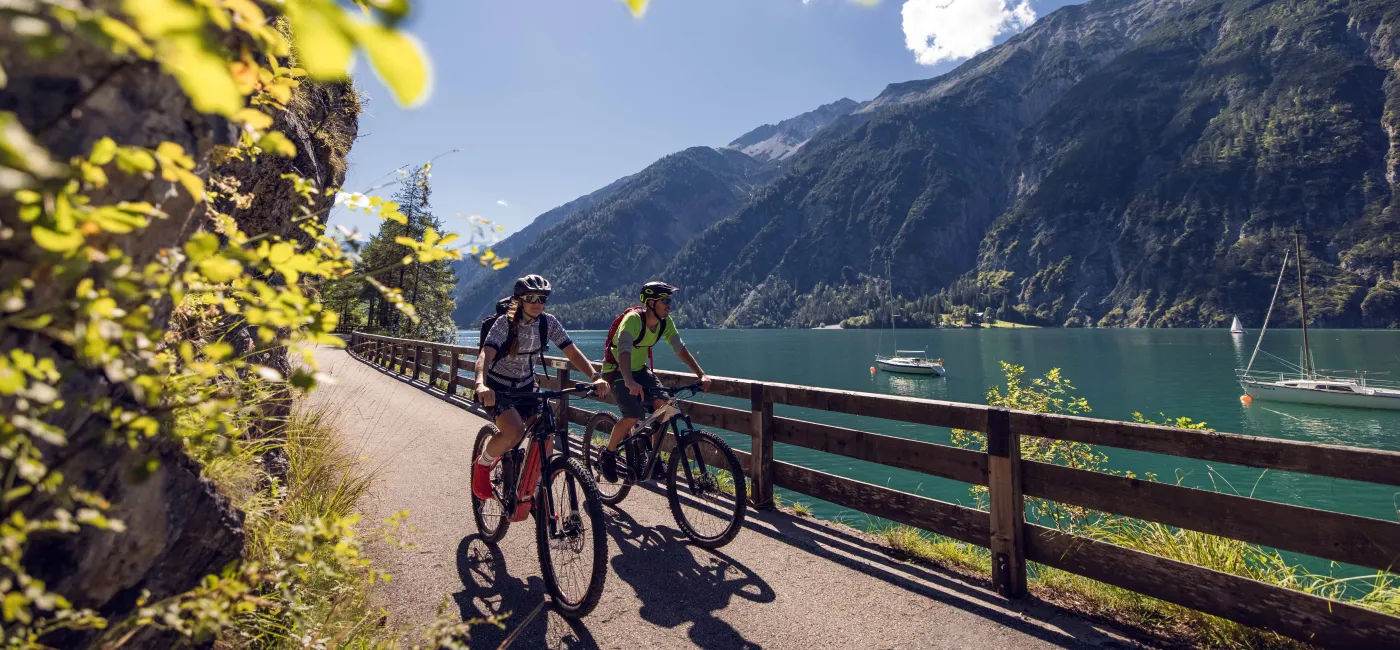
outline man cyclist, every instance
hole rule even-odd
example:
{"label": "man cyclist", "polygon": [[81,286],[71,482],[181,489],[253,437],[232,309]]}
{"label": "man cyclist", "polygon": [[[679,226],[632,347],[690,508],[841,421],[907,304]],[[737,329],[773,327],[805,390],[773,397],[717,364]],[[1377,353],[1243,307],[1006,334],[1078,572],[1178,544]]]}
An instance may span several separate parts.
{"label": "man cyclist", "polygon": [[505,314],[496,318],[485,338],[475,366],[476,398],[489,409],[499,433],[490,438],[473,467],[472,488],[474,495],[484,501],[493,497],[490,470],[499,457],[519,443],[525,433],[525,420],[541,412],[542,399],[512,400],[498,396],[497,392],[535,392],[535,365],[541,361],[543,345],[540,332],[560,348],[578,370],[591,377],[601,396],[606,396],[609,386],[572,341],[560,323],[553,315],[543,311],[552,289],[548,280],[532,273],[516,281],[510,305]]}
{"label": "man cyclist", "polygon": [[[648,392],[659,387],[657,379],[647,367],[651,348],[664,338],[675,353],[696,375],[706,391],[711,381],[684,345],[673,320],[669,318],[672,296],[678,289],[663,282],[653,281],[643,285],[640,294],[642,308],[630,308],[622,317],[613,336],[607,341],[603,372],[604,379],[613,386],[622,417],[612,429],[609,441],[600,459],[600,474],[609,482],[617,482],[616,466],[618,462],[617,445],[645,413],[643,405]],[[664,404],[664,400],[653,397],[652,406],[657,409]]]}

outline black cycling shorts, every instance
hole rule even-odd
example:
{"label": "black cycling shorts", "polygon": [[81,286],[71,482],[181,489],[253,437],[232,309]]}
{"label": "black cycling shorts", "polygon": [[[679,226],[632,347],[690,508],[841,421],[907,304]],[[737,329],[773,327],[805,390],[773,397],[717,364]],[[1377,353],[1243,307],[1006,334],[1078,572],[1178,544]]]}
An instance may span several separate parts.
{"label": "black cycling shorts", "polygon": [[534,382],[514,388],[495,380],[488,375],[485,382],[486,386],[496,393],[494,406],[488,408],[488,412],[493,420],[499,417],[508,411],[515,410],[523,421],[541,412],[543,400],[539,399],[511,399],[503,397],[501,393],[510,392],[535,392],[537,388]]}
{"label": "black cycling shorts", "polygon": [[652,399],[661,396],[655,389],[661,387],[655,376],[647,369],[635,370],[631,373],[634,381],[642,386],[646,401],[632,394],[627,390],[620,370],[604,374],[604,379],[608,381],[615,396],[620,410],[624,418],[644,418],[648,412],[645,406],[650,404]]}

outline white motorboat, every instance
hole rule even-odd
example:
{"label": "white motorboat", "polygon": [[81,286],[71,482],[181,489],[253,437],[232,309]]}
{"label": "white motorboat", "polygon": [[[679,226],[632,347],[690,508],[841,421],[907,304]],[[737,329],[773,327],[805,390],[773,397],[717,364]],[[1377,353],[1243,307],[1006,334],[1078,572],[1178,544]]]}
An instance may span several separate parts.
{"label": "white motorboat", "polygon": [[[1388,374],[1349,370],[1325,370],[1321,373],[1316,369],[1309,345],[1302,263],[1300,234],[1295,230],[1295,248],[1298,267],[1298,285],[1304,344],[1298,366],[1279,358],[1292,371],[1287,373],[1253,371],[1252,367],[1261,345],[1273,307],[1276,301],[1288,260],[1286,255],[1269,309],[1254,351],[1246,368],[1237,371],[1237,377],[1247,397],[1241,399],[1246,402],[1256,399],[1271,401],[1362,408],[1400,409],[1400,384],[1367,379],[1367,374]],[[1322,373],[1343,373],[1354,377]]]}

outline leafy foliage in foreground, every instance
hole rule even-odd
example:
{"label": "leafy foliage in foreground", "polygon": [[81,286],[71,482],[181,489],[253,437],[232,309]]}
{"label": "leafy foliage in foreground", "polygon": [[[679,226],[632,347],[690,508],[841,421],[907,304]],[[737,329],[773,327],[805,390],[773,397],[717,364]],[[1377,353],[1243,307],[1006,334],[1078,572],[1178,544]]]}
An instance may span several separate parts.
{"label": "leafy foliage in foreground", "polygon": [[[233,184],[206,177],[211,163],[295,156],[298,147],[287,136],[270,128],[304,80],[344,79],[351,56],[359,48],[402,103],[418,101],[427,93],[427,63],[411,40],[393,27],[408,11],[407,3],[362,3],[354,13],[329,0],[289,0],[271,16],[257,2],[142,1],[86,5],[60,2],[10,3],[0,9],[3,61],[0,86],[51,60],[144,71],[158,65],[194,112],[215,115],[235,127],[232,141],[196,151],[170,140],[146,147],[117,141],[121,134],[93,136],[80,155],[58,160],[44,147],[45,129],[24,124],[16,113],[0,112],[0,238],[7,260],[0,278],[0,331],[11,345],[0,359],[0,467],[6,482],[0,497],[0,595],[5,603],[0,641],[5,647],[44,647],[56,633],[101,630],[118,645],[149,626],[194,639],[209,639],[259,611],[277,611],[294,627],[319,581],[374,574],[359,554],[352,517],[339,512],[297,521],[287,531],[284,553],[237,565],[205,578],[194,590],[157,602],[138,601],[135,614],[118,623],[74,604],[30,573],[26,553],[38,541],[99,528],[119,534],[126,528],[101,495],[76,487],[50,459],[80,438],[145,450],[157,438],[180,440],[221,453],[233,453],[227,442],[260,424],[260,402],[270,395],[312,389],[320,378],[312,364],[287,374],[251,361],[261,351],[331,343],[338,318],[319,301],[316,283],[353,274],[356,245],[350,238],[326,235],[323,213],[308,209],[314,197],[336,190],[293,175],[289,179],[299,199],[283,219],[296,236],[245,235],[219,205],[246,205],[251,198]],[[176,308],[198,311],[199,317],[233,317],[255,331],[255,354],[237,354],[227,340],[190,338],[165,326]],[[443,239],[416,242],[404,265],[462,256]],[[119,200],[133,188],[151,188],[152,201]],[[415,316],[391,288],[382,294],[411,320]],[[174,239],[175,245],[151,252],[144,238]],[[388,220],[402,217],[390,202],[374,210]],[[185,118],[178,104],[153,120]],[[200,213],[208,227],[185,229]]]}

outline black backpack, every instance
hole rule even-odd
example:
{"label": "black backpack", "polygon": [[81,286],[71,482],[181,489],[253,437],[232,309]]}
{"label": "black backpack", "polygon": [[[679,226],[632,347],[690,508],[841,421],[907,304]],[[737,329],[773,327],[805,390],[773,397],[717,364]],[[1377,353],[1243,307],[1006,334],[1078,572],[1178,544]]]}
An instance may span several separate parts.
{"label": "black backpack", "polygon": [[[479,329],[478,350],[483,349],[485,340],[496,320],[505,316],[509,308],[512,299],[508,297],[500,300],[496,303],[495,314],[489,315],[480,321]],[[540,347],[537,353],[542,364],[548,347],[547,326],[547,319],[543,313],[537,320],[539,328]],[[502,344],[502,349],[508,351],[513,344],[516,336],[516,332],[513,328],[508,331],[507,340]],[[493,361],[493,366],[506,355],[498,353]]]}

